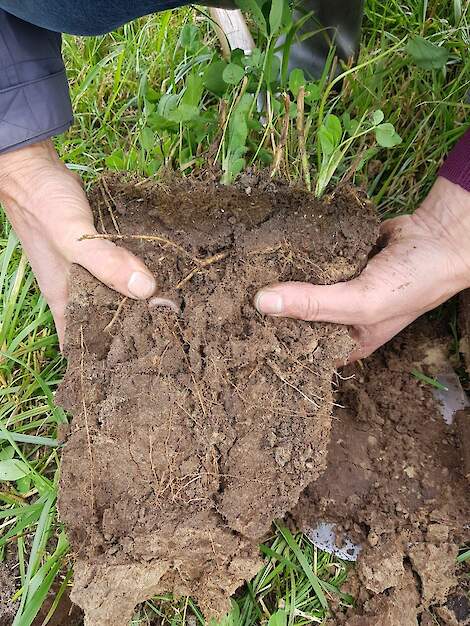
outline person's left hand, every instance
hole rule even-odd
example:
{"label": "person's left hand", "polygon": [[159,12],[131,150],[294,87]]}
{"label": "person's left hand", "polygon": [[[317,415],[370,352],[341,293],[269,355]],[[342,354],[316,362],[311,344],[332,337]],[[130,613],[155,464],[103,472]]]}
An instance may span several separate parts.
{"label": "person's left hand", "polygon": [[413,215],[400,217],[383,222],[381,230],[383,249],[371,259],[359,277],[350,281],[327,286],[320,286],[295,282],[272,285],[258,292],[255,298],[255,306],[261,313],[312,321],[334,322],[351,326],[351,333],[357,344],[357,350],[350,356],[350,361],[368,356],[422,314],[436,307],[460,291],[470,286],[470,193],[444,178],[438,178],[427,198]]}

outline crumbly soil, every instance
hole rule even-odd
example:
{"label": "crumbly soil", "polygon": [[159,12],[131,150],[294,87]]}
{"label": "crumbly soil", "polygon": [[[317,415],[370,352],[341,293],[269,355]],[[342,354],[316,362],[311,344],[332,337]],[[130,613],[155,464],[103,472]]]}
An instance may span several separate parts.
{"label": "crumbly soil", "polygon": [[[465,370],[464,375],[464,385],[468,392],[470,389],[470,288],[460,294],[459,301],[458,330],[460,340],[459,343],[459,349]],[[470,408],[460,411],[456,417],[456,422],[462,444],[462,452],[464,472],[470,483]]]}
{"label": "crumbly soil", "polygon": [[12,623],[18,606],[18,602],[13,603],[11,599],[16,591],[15,577],[14,577],[9,561],[0,563],[0,626],[10,626]]}
{"label": "crumbly soil", "polygon": [[99,283],[80,267],[73,268],[65,350],[69,366],[56,400],[74,415],[62,462],[60,514],[66,525],[76,558],[74,600],[85,609],[89,626],[126,626],[136,604],[159,592],[194,595],[207,617],[222,615],[229,607],[229,596],[260,567],[258,543],[269,530],[273,519],[294,508],[303,489],[325,471],[334,399],[332,381],[336,363],[345,360],[353,346],[347,330],[340,326],[261,317],[252,304],[257,288],[278,281],[297,280],[326,285],[354,277],[364,266],[378,235],[376,212],[360,190],[343,187],[320,203],[306,192],[250,175],[233,188],[182,179],[163,184],[108,180],[96,188],[91,198],[99,229],[141,257],[159,281],[159,296],[172,300],[175,309],[126,299]]}
{"label": "crumbly soil", "polygon": [[423,385],[410,372],[415,368],[422,371],[430,350],[440,349],[443,340],[431,322],[424,320],[412,326],[385,348],[362,364],[346,368],[342,375],[354,377],[342,381],[341,403],[346,407],[335,411],[326,472],[305,490],[292,514],[297,526],[306,529],[319,521],[335,522],[340,530],[364,545],[356,568],[348,580],[351,591],[357,599],[357,607],[346,613],[338,612],[330,623],[351,626],[453,626],[470,623],[470,608],[466,585],[458,583],[459,571],[456,566],[458,547],[470,540],[470,513],[469,486],[465,477],[467,460],[465,451],[470,442],[464,440],[460,420],[448,427],[442,419],[429,385]]}
{"label": "crumbly soil", "polygon": [[460,343],[460,351],[463,356],[468,375],[470,376],[470,289],[467,289],[460,294],[459,303],[459,321]]}

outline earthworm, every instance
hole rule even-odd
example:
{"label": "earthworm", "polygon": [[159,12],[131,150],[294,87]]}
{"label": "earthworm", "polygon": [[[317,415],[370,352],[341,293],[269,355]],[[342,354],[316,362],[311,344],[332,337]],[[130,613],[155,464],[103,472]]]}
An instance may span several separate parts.
{"label": "earthworm", "polygon": [[160,307],[164,307],[171,308],[176,314],[180,314],[181,310],[177,303],[173,300],[168,298],[158,297],[154,297],[149,300],[148,305],[151,308]]}

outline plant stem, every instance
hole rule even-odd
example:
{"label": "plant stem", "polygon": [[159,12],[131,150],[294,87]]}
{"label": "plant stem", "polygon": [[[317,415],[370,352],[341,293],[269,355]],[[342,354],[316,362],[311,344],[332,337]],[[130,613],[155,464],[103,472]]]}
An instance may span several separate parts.
{"label": "plant stem", "polygon": [[308,157],[306,150],[304,120],[304,109],[305,87],[301,86],[298,93],[297,100],[297,126],[299,150],[300,154],[302,168],[305,185],[308,191],[311,191],[311,181]]}

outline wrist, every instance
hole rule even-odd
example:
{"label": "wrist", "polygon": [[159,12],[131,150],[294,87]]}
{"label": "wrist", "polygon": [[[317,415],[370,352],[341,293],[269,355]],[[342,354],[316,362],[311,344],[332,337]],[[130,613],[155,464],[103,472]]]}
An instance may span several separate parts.
{"label": "wrist", "polygon": [[32,190],[46,172],[52,167],[64,167],[59,158],[51,140],[49,139],[0,155],[0,201],[6,205],[10,204],[12,201],[21,205],[26,204],[26,198],[30,196]]}

